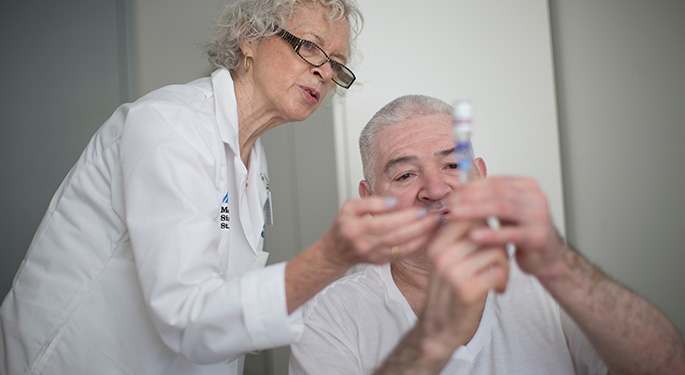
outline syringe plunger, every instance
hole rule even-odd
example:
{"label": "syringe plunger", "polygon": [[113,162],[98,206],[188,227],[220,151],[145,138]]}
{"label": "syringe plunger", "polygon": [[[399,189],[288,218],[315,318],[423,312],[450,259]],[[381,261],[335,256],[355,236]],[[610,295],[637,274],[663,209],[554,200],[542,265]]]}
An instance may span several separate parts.
{"label": "syringe plunger", "polygon": [[462,100],[461,101],[457,101],[453,107],[453,116],[456,122],[472,122],[473,118],[473,107],[470,101]]}

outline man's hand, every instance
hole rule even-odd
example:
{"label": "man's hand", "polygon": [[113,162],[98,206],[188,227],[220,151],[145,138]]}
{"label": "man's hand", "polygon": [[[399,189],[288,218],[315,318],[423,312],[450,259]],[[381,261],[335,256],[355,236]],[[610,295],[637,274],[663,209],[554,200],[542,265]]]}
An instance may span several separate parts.
{"label": "man's hand", "polygon": [[429,246],[428,253],[434,267],[428,289],[426,303],[415,326],[403,339],[375,374],[410,374],[414,375],[439,374],[457,348],[468,343],[477,330],[488,293],[491,289],[504,291],[508,278],[509,266],[504,247],[481,247],[468,238],[468,231],[474,226],[470,223],[447,222],[439,231],[435,238]]}
{"label": "man's hand", "polygon": [[470,239],[483,246],[511,243],[516,245],[516,260],[522,270],[537,277],[540,282],[581,329],[612,373],[685,374],[685,346],[678,332],[666,316],[648,302],[609,278],[565,243],[554,228],[545,196],[536,182],[528,178],[498,177],[471,182],[450,196],[451,216],[457,220],[485,220],[489,217],[497,217],[502,224],[501,229],[475,228],[470,232]]}
{"label": "man's hand", "polygon": [[441,338],[441,343],[448,344],[449,356],[459,345],[465,345],[476,332],[488,292],[493,289],[501,292],[505,290],[508,279],[509,267],[506,252],[503,247],[481,247],[468,238],[468,232],[476,227],[470,223],[449,221],[441,228],[439,233],[429,247],[429,256],[433,262],[434,270],[429,287],[426,306],[422,314],[420,323],[428,335]]}
{"label": "man's hand", "polygon": [[536,181],[530,178],[494,177],[472,182],[455,191],[450,198],[451,215],[455,220],[484,221],[489,217],[499,218],[501,229],[493,229],[483,226],[472,230],[470,236],[476,243],[485,246],[502,246],[508,243],[516,244],[516,259],[519,266],[524,272],[540,277],[555,272],[567,249],[553,224],[547,199]]}

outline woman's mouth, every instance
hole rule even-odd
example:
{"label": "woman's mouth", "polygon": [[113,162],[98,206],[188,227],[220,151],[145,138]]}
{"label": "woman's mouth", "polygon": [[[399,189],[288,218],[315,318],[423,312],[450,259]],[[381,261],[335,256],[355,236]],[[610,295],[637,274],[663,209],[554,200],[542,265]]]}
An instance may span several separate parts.
{"label": "woman's mouth", "polygon": [[314,104],[318,102],[320,95],[318,91],[312,88],[301,86],[301,88],[303,91],[305,98],[310,104]]}

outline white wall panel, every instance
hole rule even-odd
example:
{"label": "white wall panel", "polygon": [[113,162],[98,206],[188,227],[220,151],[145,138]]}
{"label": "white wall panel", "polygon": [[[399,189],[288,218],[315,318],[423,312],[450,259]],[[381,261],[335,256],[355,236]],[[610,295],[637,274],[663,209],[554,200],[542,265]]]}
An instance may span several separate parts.
{"label": "white wall panel", "polygon": [[363,178],[357,142],[360,131],[375,112],[394,98],[406,94],[424,94],[434,96],[451,103],[457,99],[471,99],[475,108],[475,131],[473,139],[476,154],[485,158],[490,175],[523,175],[536,177],[549,197],[555,222],[564,231],[564,219],[552,57],[547,2],[542,0],[524,0],[512,2],[484,1],[399,0],[392,2],[361,1],[360,5],[365,19],[365,27],[357,42],[359,55],[352,59],[351,67],[359,79],[343,100],[336,100],[335,119],[337,142],[338,181],[340,200],[357,197],[358,182]]}

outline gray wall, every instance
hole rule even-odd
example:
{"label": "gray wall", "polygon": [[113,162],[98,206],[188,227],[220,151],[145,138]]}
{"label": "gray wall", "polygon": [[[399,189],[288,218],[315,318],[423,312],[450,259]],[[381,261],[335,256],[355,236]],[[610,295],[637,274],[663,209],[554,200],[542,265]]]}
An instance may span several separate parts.
{"label": "gray wall", "polygon": [[567,230],[569,241],[611,276],[650,300],[673,320],[682,333],[685,328],[685,275],[685,228],[683,222],[685,183],[685,74],[685,2],[666,0],[649,1],[633,0],[551,0],[550,4],[558,103]]}
{"label": "gray wall", "polygon": [[117,1],[70,0],[66,2],[3,2],[0,8],[0,44],[3,50],[0,60],[0,125],[2,132],[0,139],[0,174],[2,178],[0,201],[0,239],[0,295],[5,296],[19,264],[56,188],[74,163],[91,136],[118,105],[127,98],[128,84],[125,40],[122,36],[123,2]]}

